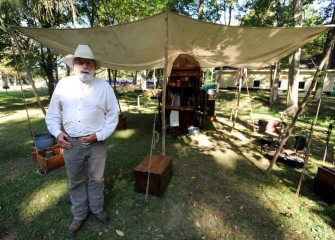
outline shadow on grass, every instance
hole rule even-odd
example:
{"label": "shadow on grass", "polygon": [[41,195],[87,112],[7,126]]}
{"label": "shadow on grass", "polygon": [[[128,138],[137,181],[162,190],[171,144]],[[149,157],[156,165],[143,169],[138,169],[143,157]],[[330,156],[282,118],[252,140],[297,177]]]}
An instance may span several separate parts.
{"label": "shadow on grass", "polygon": [[[120,239],[115,230],[121,230],[125,235],[124,239],[297,239],[306,239],[309,230],[296,225],[306,223],[290,217],[290,204],[294,203],[291,196],[284,195],[287,190],[294,193],[300,172],[279,164],[270,177],[265,177],[260,162],[264,160],[257,145],[253,144],[255,137],[252,132],[236,129],[236,134],[229,134],[230,129],[228,124],[219,122],[215,123],[207,121],[206,128],[203,132],[204,139],[184,136],[174,140],[168,134],[166,138],[166,152],[173,157],[173,177],[164,196],[160,198],[149,196],[149,204],[145,204],[143,194],[136,193],[133,188],[134,181],[133,169],[150,151],[154,114],[150,113],[137,113],[129,111],[124,113],[127,119],[127,129],[116,131],[109,140],[109,147],[105,175],[105,206],[111,217],[111,223],[105,226],[99,226],[91,216],[78,234],[80,239]],[[1,212],[0,216],[1,236],[5,233],[9,233],[19,239],[66,239],[66,229],[72,218],[67,190],[67,179],[64,167],[55,170],[42,177],[35,173],[36,167],[30,160],[30,149],[29,134],[19,134],[27,130],[27,122],[18,120],[14,126],[6,125],[1,128],[1,140],[12,147],[2,150],[0,173],[3,181],[0,185],[0,191],[5,197],[0,199]],[[315,203],[311,210],[333,227],[334,219],[330,206]],[[309,192],[311,187],[305,187],[311,182],[313,174],[311,169],[307,174],[305,184],[302,190],[302,195],[313,200],[318,199]],[[42,131],[44,127],[44,120],[35,120],[35,128]],[[161,141],[152,152],[161,155]],[[11,137],[11,133],[17,135],[17,137]],[[19,146],[21,150],[15,151]]]}

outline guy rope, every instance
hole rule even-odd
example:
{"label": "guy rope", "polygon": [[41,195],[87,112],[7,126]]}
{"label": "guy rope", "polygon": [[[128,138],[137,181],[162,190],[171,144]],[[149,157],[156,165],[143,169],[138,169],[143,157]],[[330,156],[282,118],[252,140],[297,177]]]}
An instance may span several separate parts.
{"label": "guy rope", "polygon": [[150,176],[151,170],[152,156],[152,152],[155,147],[156,143],[158,143],[159,139],[159,133],[155,130],[155,126],[157,113],[155,113],[155,116],[153,126],[152,138],[151,142],[150,153],[148,169],[148,172],[146,186],[145,201],[146,205],[148,202],[149,188]]}

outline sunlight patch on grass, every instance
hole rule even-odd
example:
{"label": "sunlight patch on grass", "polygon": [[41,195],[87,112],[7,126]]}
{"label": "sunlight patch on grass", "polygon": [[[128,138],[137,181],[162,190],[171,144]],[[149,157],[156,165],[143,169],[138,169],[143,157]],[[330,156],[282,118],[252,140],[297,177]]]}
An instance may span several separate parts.
{"label": "sunlight patch on grass", "polygon": [[207,148],[212,146],[212,143],[208,137],[209,136],[207,136],[203,134],[199,134],[198,136],[192,138],[194,139],[193,143],[197,143],[197,146],[201,148]]}
{"label": "sunlight patch on grass", "polygon": [[[6,115],[0,115],[0,123],[12,123],[21,121],[27,119],[27,114],[26,110],[22,110],[14,112],[13,111],[10,115],[4,116]],[[39,118],[43,117],[43,113],[42,112],[40,109],[29,109],[29,115],[30,117]]]}
{"label": "sunlight patch on grass", "polygon": [[236,164],[239,159],[241,159],[241,156],[237,154],[232,150],[229,150],[228,148],[224,154],[226,155],[222,155],[222,152],[218,150],[214,152],[212,152],[212,155],[214,159],[219,165],[223,165],[223,166],[232,168],[232,169],[236,167]]}
{"label": "sunlight patch on grass", "polygon": [[68,190],[67,186],[67,179],[66,179],[59,181],[49,184],[43,188],[36,192],[31,194],[24,202],[23,204],[24,208],[23,208],[21,216],[29,218],[29,217],[40,213],[46,210],[56,204],[59,200],[61,198],[66,194]]}
{"label": "sunlight patch on grass", "polygon": [[125,139],[130,138],[136,134],[136,131],[133,129],[125,129],[121,131],[116,131],[113,133],[115,137]]}

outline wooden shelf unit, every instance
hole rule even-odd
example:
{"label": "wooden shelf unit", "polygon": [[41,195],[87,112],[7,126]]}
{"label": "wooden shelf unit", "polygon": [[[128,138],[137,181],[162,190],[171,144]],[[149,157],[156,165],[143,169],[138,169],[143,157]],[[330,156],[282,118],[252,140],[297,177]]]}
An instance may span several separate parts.
{"label": "wooden shelf unit", "polygon": [[[186,133],[189,127],[197,125],[196,117],[196,112],[199,106],[199,101],[201,93],[202,80],[201,75],[201,71],[200,67],[174,67],[171,72],[167,87],[166,102],[166,113],[169,117],[171,110],[179,110],[179,127],[177,130],[182,133]],[[176,106],[172,104],[174,94],[179,95],[180,101],[180,105]]]}
{"label": "wooden shelf unit", "polygon": [[201,73],[200,68],[173,68],[170,77],[168,84],[167,91],[167,106],[171,106],[172,102],[173,94],[178,94],[180,97],[180,107],[194,107],[198,105],[199,93],[201,87],[200,74]]}

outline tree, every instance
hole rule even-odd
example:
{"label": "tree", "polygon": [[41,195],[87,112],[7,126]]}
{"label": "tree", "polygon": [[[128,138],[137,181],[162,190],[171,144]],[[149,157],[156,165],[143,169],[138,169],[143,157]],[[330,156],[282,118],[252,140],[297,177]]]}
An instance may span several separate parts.
{"label": "tree", "polygon": [[[294,116],[298,108],[298,91],[299,77],[299,73],[301,53],[301,49],[300,48],[292,54],[289,59],[289,64],[288,85],[287,98],[286,107],[287,107],[285,111],[287,115]],[[301,0],[294,0],[294,9],[293,13],[294,27],[301,27],[302,25],[302,11],[303,1]]]}
{"label": "tree", "polygon": [[[320,99],[323,92],[324,84],[325,80],[327,77],[327,72],[329,63],[329,59],[327,59],[323,68],[323,73],[320,77],[320,81],[317,82],[316,89],[314,95],[314,99]],[[331,23],[334,24],[335,24],[335,3],[334,5],[333,14]],[[326,41],[325,46],[328,46],[330,39],[331,41],[330,34],[329,32]],[[326,51],[326,49],[323,50]]]}
{"label": "tree", "polygon": [[[0,12],[2,13],[0,16],[0,50],[1,48],[0,55],[0,63],[3,69],[8,69],[8,71],[14,72],[14,69],[20,73],[22,69],[22,64],[20,64],[20,61],[14,61],[19,58],[13,54],[12,47],[12,43],[8,33],[7,25],[20,25],[20,21],[22,14],[21,5],[19,1],[0,1]],[[18,63],[18,65],[15,64]]]}
{"label": "tree", "polygon": [[270,106],[272,106],[276,104],[278,100],[279,95],[278,94],[279,83],[280,77],[280,62],[276,62],[274,66],[271,66],[271,79],[270,94],[270,98],[269,102]]}
{"label": "tree", "polygon": [[[58,27],[61,25],[67,25],[71,17],[71,15],[66,14],[71,11],[71,6],[72,0],[67,1],[61,0],[47,0],[43,1],[35,0],[19,0],[15,1],[5,1],[1,2],[1,10],[6,13],[2,17],[2,22],[7,24],[10,23],[13,25],[21,25],[23,22],[26,26],[33,27],[38,27],[53,28]],[[21,43],[20,47],[25,54],[32,75],[37,74],[41,74],[41,76],[45,76],[49,89],[49,95],[51,96],[54,88],[55,80],[55,76],[54,72],[56,72],[59,56],[49,49],[45,48],[26,38],[19,35],[18,37]],[[8,48],[10,47],[9,34],[3,28],[0,34],[4,35],[5,44]],[[9,59],[13,59],[12,52],[6,51],[2,57]]]}
{"label": "tree", "polygon": [[[260,1],[252,2],[248,2],[243,6],[239,7],[241,11],[245,11],[247,14],[240,18],[241,22],[241,25],[267,27],[271,26],[282,27],[289,23],[290,18],[288,14],[290,8],[290,4],[287,5],[278,0],[274,1],[270,0],[262,0]],[[272,73],[271,78],[270,95],[269,100],[269,104],[272,106],[276,104],[278,99],[278,91],[280,76],[280,68],[281,62],[278,62],[271,66],[270,67]]]}
{"label": "tree", "polygon": [[201,20],[203,19],[204,7],[204,0],[199,0],[198,13],[198,19]]}

